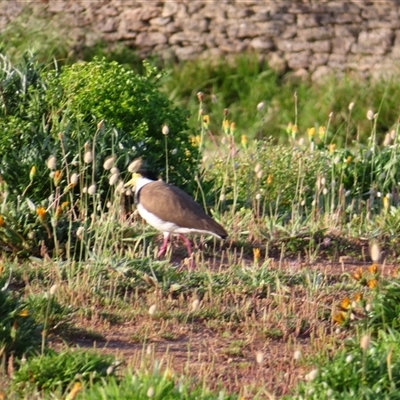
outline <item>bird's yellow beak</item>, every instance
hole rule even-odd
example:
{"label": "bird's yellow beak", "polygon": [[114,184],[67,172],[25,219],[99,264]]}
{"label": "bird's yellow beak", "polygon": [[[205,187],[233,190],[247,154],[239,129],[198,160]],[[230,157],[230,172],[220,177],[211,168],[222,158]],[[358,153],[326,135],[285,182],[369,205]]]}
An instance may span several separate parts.
{"label": "bird's yellow beak", "polygon": [[126,183],[125,183],[124,187],[133,187],[135,186],[137,181],[141,176],[139,173],[133,173],[132,175],[132,179],[130,180]]}

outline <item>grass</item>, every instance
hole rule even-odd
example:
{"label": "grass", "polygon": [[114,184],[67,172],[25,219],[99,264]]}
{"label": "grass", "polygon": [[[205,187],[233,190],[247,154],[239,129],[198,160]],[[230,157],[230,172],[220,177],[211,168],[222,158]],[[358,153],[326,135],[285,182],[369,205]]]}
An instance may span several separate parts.
{"label": "grass", "polygon": [[[99,196],[92,198],[79,185],[61,210],[45,197],[38,208],[29,203],[22,192],[16,204],[11,195],[14,189],[0,181],[0,284],[2,300],[0,307],[0,397],[89,399],[93,398],[248,399],[398,398],[399,372],[398,322],[400,285],[398,268],[399,204],[398,189],[399,129],[394,95],[399,76],[390,81],[362,82],[349,76],[339,81],[332,79],[317,85],[293,81],[289,75],[278,76],[253,58],[238,58],[235,64],[193,62],[171,67],[163,82],[163,91],[191,111],[190,127],[194,147],[188,156],[200,163],[193,195],[230,233],[225,244],[209,238],[195,238],[195,270],[189,270],[182,244],[175,239],[163,260],[155,260],[161,238],[133,212],[131,194],[110,188],[106,205]],[[84,159],[87,148],[73,167],[81,180],[91,182]],[[163,135],[168,169],[174,165],[174,154],[169,135]],[[43,237],[29,254],[34,234]],[[64,169],[70,167],[65,158],[59,161]],[[63,183],[52,190],[63,193]]]}

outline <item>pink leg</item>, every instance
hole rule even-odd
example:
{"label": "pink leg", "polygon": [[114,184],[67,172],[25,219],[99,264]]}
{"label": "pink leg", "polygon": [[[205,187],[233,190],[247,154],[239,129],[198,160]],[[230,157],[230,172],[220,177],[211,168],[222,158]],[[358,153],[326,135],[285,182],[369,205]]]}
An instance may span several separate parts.
{"label": "pink leg", "polygon": [[159,258],[165,254],[167,249],[169,239],[170,235],[170,233],[168,232],[164,232],[164,238],[163,243],[158,253],[157,258]]}
{"label": "pink leg", "polygon": [[195,268],[194,260],[192,256],[193,252],[192,251],[192,247],[190,242],[187,238],[187,237],[182,234],[179,234],[179,236],[182,240],[186,246],[188,253],[189,258],[191,258],[190,266],[192,269]]}

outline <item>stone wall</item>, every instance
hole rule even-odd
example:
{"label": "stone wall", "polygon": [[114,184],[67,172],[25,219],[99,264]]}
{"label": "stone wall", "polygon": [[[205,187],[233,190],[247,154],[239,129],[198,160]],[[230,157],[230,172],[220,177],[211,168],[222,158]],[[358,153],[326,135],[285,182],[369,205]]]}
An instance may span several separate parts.
{"label": "stone wall", "polygon": [[123,42],[143,56],[158,54],[162,57],[184,60],[200,57],[223,57],[249,51],[258,53],[266,58],[272,67],[283,71],[289,69],[318,78],[330,71],[356,71],[365,75],[372,74],[389,73],[395,70],[400,59],[400,9],[398,0],[336,0],[250,1],[228,0],[133,1],[129,0],[56,0],[26,1],[0,0],[0,29],[28,7],[31,15],[49,14],[53,17],[62,18],[65,24],[78,33],[77,37],[89,44],[99,38],[112,42]]}

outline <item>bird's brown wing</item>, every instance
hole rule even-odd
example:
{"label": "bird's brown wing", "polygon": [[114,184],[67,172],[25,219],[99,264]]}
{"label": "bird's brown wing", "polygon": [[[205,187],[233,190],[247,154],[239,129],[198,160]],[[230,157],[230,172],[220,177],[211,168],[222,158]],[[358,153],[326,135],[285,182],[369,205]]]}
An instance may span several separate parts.
{"label": "bird's brown wing", "polygon": [[206,214],[198,203],[189,195],[177,187],[167,184],[162,181],[155,181],[142,187],[137,195],[137,199],[147,211],[155,215],[163,221],[169,221],[180,227],[207,231],[211,232],[222,238],[227,237],[227,233],[223,227]]}

